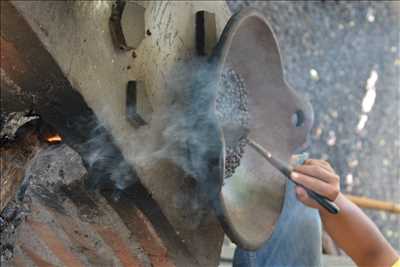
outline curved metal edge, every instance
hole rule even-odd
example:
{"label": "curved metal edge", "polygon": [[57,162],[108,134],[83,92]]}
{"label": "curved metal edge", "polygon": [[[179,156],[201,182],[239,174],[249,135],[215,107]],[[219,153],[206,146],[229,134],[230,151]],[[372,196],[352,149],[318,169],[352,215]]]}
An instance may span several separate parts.
{"label": "curved metal edge", "polygon": [[250,7],[245,7],[233,15],[228,21],[212,54],[210,60],[214,64],[216,64],[218,73],[220,73],[227,56],[229,49],[226,49],[230,46],[235,35],[235,33],[244,21],[250,18],[254,18],[255,17],[259,19],[264,23],[271,33],[275,42],[278,52],[280,59],[280,66],[282,69],[282,59],[279,45],[278,44],[276,36],[268,22],[265,17],[258,9]]}
{"label": "curved metal edge", "polygon": [[[280,58],[280,67],[282,68],[281,64],[282,60],[280,53],[280,49],[275,35],[263,14],[255,8],[244,8],[232,16],[227,23],[216,46],[210,59],[211,63],[216,66],[217,77],[222,71],[230,47],[235,34],[243,22],[248,19],[256,17],[264,23],[271,33],[274,39]],[[269,239],[269,237],[259,244],[255,244],[244,239],[241,236],[235,229],[229,220],[225,215],[227,211],[222,194],[222,187],[218,198],[214,199],[212,203],[218,218],[225,232],[231,240],[233,242],[242,248],[248,250],[256,250]],[[223,177],[225,166],[225,161],[223,158],[221,169],[222,177]],[[222,138],[223,147],[225,147],[225,140]],[[295,93],[293,89],[288,86],[291,92]],[[275,223],[278,221],[280,216],[278,216]],[[282,211],[284,204],[282,201]]]}

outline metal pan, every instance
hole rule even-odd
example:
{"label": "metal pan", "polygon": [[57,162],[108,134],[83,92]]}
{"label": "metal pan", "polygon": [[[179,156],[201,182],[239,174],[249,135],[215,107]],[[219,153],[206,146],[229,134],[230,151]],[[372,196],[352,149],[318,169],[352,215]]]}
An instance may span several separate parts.
{"label": "metal pan", "polygon": [[[249,129],[249,137],[263,146],[268,147],[271,152],[282,160],[288,160],[292,154],[304,148],[307,142],[307,137],[313,122],[313,114],[311,106],[292,89],[287,84],[284,79],[279,48],[275,37],[263,14],[253,8],[246,8],[232,16],[227,24],[215,49],[211,60],[216,66],[217,75],[221,75],[227,67],[234,69],[243,78],[246,85],[250,118]],[[241,164],[236,170],[233,176],[225,180],[218,197],[214,202],[214,206],[225,231],[232,241],[244,249],[254,250],[260,247],[271,235],[282,209],[285,192],[286,179],[263,159],[256,151],[247,146],[241,159]],[[222,128],[223,136],[223,144],[234,135],[233,131]],[[220,160],[221,175],[224,176],[225,160]]]}

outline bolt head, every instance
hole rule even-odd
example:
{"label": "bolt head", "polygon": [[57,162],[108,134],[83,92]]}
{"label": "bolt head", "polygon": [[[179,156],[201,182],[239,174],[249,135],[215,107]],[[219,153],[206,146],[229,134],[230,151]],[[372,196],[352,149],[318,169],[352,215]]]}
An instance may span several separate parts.
{"label": "bolt head", "polygon": [[122,12],[121,19],[121,24],[122,32],[124,36],[126,42],[126,46],[134,49],[138,48],[145,36],[145,8],[136,3],[132,2],[127,2]]}

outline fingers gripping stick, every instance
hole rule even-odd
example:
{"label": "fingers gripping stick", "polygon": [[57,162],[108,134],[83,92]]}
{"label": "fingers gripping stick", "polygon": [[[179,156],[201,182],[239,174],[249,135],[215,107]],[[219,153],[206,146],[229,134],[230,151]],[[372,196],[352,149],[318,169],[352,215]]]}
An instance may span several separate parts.
{"label": "fingers gripping stick", "polygon": [[248,143],[259,153],[273,166],[279,170],[283,174],[297,185],[303,187],[309,196],[317,202],[329,212],[333,214],[337,214],[340,210],[338,206],[327,198],[301,185],[294,181],[291,177],[292,169],[288,165],[281,161],[273,157],[271,153],[254,141],[248,138]]}

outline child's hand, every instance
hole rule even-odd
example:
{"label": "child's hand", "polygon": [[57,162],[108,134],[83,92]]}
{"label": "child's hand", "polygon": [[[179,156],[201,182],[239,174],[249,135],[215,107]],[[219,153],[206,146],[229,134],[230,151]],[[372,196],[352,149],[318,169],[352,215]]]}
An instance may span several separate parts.
{"label": "child's hand", "polygon": [[326,161],[311,159],[306,161],[304,165],[296,167],[292,173],[292,179],[299,184],[336,202],[340,209],[340,213],[332,215],[316,202],[308,196],[305,190],[300,186],[296,186],[296,192],[298,199],[306,205],[315,208],[319,210],[324,228],[334,240],[353,260],[359,266],[377,266],[388,267],[393,265],[400,257],[397,253],[385,239],[371,220],[355,205],[343,195],[340,192],[340,178]]}
{"label": "child's hand", "polygon": [[[310,159],[305,161],[304,165],[297,166],[292,173],[292,179],[296,182],[313,191],[321,195],[326,197],[332,201],[335,201],[338,196],[340,192],[340,178],[334,171],[328,162],[322,160]],[[324,209],[316,201],[310,198],[304,189],[300,186],[296,186],[296,190],[297,198],[306,205],[310,207],[320,209]]]}

